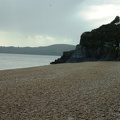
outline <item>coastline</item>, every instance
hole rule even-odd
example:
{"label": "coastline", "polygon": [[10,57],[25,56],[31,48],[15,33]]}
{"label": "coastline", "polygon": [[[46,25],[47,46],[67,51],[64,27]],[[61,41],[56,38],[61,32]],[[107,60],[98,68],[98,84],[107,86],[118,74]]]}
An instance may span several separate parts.
{"label": "coastline", "polygon": [[0,118],[3,120],[15,120],[19,119],[20,120],[25,119],[34,120],[32,119],[39,120],[83,120],[87,119],[92,120],[107,120],[120,119],[120,78],[120,62],[84,62],[82,63],[71,63],[73,64],[68,63],[55,65],[48,65],[44,66],[27,68],[8,70],[1,70],[0,73]]}

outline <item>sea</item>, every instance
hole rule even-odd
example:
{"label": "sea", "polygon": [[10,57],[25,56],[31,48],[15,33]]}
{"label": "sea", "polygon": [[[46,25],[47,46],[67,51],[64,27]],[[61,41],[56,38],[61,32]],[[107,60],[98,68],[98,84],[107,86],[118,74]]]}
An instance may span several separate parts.
{"label": "sea", "polygon": [[50,62],[54,61],[54,60],[59,58],[61,56],[57,56],[41,55],[35,55],[19,54],[6,54],[0,53],[0,70],[6,70],[10,69],[25,68],[32,67],[41,66],[50,65]]}

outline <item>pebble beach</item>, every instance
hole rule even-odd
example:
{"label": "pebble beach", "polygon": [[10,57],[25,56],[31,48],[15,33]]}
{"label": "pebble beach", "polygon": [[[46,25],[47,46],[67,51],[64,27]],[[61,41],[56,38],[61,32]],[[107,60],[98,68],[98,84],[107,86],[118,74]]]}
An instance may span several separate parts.
{"label": "pebble beach", "polygon": [[116,62],[93,62],[71,63],[59,64],[55,65],[51,65],[36,67],[20,69],[8,70],[1,70],[0,73],[0,120],[120,120],[120,62]]}

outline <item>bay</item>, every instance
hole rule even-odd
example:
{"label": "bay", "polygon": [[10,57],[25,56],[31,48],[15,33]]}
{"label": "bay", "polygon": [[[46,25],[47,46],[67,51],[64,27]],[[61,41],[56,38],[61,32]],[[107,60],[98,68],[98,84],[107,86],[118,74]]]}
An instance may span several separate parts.
{"label": "bay", "polygon": [[41,55],[34,55],[18,54],[6,54],[0,53],[0,70],[14,69],[19,68],[25,68],[39,66],[49,65],[50,63],[51,62],[60,57],[61,56],[57,56]]}

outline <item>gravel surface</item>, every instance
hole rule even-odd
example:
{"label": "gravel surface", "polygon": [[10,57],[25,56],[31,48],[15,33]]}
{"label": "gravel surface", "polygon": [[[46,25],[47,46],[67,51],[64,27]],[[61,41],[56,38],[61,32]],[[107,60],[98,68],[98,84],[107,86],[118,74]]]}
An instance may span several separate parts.
{"label": "gravel surface", "polygon": [[51,65],[39,67],[21,69],[0,71],[0,120],[120,120],[120,62],[82,62],[84,63],[67,64]]}

